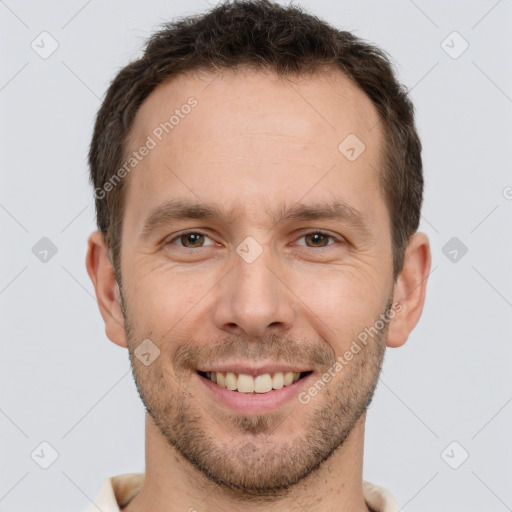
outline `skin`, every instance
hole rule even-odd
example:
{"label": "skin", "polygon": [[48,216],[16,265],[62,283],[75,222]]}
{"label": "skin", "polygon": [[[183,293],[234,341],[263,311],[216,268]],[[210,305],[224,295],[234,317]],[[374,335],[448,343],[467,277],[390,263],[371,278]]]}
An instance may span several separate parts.
{"label": "skin", "polygon": [[[401,275],[393,282],[390,219],[379,182],[382,135],[377,111],[365,94],[336,70],[285,81],[268,72],[247,71],[185,74],[158,86],[138,110],[130,140],[132,151],[140,147],[155,128],[193,95],[199,104],[140,162],[128,178],[121,251],[121,294],[100,232],[90,235],[86,264],[110,341],[130,350],[135,379],[146,409],[146,478],[143,488],[124,510],[158,512],[195,509],[202,511],[271,510],[278,511],[368,511],[361,491],[365,412],[377,382],[385,348],[402,346],[421,316],[431,262],[428,236],[418,232],[409,239]],[[195,369],[213,361],[295,361],[309,368],[317,380],[392,303],[400,303],[400,311],[307,405],[294,398],[272,412],[237,415],[207,394]],[[143,238],[144,222],[155,208],[174,197],[216,204],[234,212],[226,218],[180,220],[166,223]],[[367,222],[367,231],[340,219],[276,221],[271,215],[278,205],[327,203],[337,198],[362,213]],[[348,134],[356,134],[367,148],[355,161],[349,161],[337,148]],[[133,353],[143,339],[151,339],[161,354],[147,367]],[[264,250],[249,264],[235,249],[249,236]],[[204,237],[177,237],[186,229]],[[318,229],[335,238],[314,238]]]}

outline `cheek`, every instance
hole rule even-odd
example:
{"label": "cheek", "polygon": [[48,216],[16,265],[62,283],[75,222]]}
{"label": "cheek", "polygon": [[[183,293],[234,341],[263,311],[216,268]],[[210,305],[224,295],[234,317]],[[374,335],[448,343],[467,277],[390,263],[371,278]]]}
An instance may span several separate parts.
{"label": "cheek", "polygon": [[375,320],[384,311],[386,303],[389,297],[388,283],[371,274],[361,272],[357,269],[347,267],[334,272],[328,272],[321,276],[317,275],[306,284],[297,282],[295,289],[305,306],[303,309],[304,313],[322,337],[337,351],[356,338],[358,334],[366,328],[374,324]]}
{"label": "cheek", "polygon": [[160,336],[179,330],[181,334],[187,323],[187,319],[193,319],[195,312],[194,307],[205,297],[212,288],[216,278],[204,272],[198,273],[193,271],[184,273],[175,268],[161,265],[150,270],[142,269],[137,272],[133,272],[130,281],[130,298],[129,302],[131,318],[145,332],[150,332]]}
{"label": "cheek", "polygon": [[167,326],[167,329],[176,322],[175,317],[179,315],[183,306],[183,301],[180,297],[180,294],[175,292],[168,280],[160,279],[154,273],[149,276],[144,276],[134,275],[131,281],[129,300],[129,313],[133,324],[138,326],[139,331],[159,333]]}

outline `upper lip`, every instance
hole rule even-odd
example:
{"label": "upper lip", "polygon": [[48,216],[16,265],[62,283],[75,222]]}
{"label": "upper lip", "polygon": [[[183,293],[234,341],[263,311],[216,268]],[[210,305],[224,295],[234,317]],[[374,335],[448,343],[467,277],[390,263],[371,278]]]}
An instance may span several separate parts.
{"label": "upper lip", "polygon": [[241,363],[237,363],[225,363],[214,365],[205,366],[197,369],[197,371],[206,372],[223,372],[221,373],[231,372],[240,374],[255,375],[259,375],[267,373],[285,372],[294,372],[299,373],[311,371],[313,369],[303,366],[297,366],[284,363],[253,364]]}

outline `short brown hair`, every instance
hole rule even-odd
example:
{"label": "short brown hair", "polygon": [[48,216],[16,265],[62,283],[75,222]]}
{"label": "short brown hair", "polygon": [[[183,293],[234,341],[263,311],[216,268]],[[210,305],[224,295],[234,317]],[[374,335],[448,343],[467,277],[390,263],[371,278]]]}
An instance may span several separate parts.
{"label": "short brown hair", "polygon": [[358,38],[349,32],[338,30],[296,6],[285,7],[267,0],[241,0],[222,4],[204,14],[184,18],[166,24],[150,38],[142,56],[122,69],[111,83],[97,115],[89,153],[90,179],[96,191],[102,191],[101,197],[95,194],[98,229],[102,232],[108,245],[116,275],[120,278],[121,227],[123,222],[125,178],[113,187],[105,187],[123,164],[129,134],[139,107],[154,89],[166,79],[188,71],[234,69],[242,67],[271,70],[282,76],[300,76],[328,67],[340,70],[362,89],[375,105],[384,128],[384,145],[380,178],[391,222],[394,279],[400,274],[403,264],[404,252],[411,235],[418,229],[423,191],[421,144],[415,128],[414,109],[405,89],[397,80],[388,56],[383,50]]}

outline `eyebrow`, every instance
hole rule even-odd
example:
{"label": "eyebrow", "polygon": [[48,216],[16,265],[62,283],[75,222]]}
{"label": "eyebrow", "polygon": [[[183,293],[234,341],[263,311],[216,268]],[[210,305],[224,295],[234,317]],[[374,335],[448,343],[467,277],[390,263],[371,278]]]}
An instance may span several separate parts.
{"label": "eyebrow", "polygon": [[[291,206],[281,203],[276,208],[270,215],[275,224],[285,221],[334,220],[338,220],[366,234],[370,233],[370,222],[365,214],[341,200],[339,199],[329,202],[306,205],[301,203]],[[207,203],[193,202],[182,199],[172,199],[164,203],[151,212],[144,223],[143,229],[141,233],[141,238],[148,238],[154,231],[175,221],[190,219],[218,219],[229,224],[237,215],[234,210],[227,210],[221,206]]]}
{"label": "eyebrow", "polygon": [[365,214],[341,200],[337,199],[330,202],[320,203],[310,205],[298,204],[288,208],[285,204],[280,204],[273,215],[275,222],[290,221],[299,221],[320,220],[329,219],[341,221],[356,228],[366,233],[370,233],[370,222]]}

